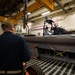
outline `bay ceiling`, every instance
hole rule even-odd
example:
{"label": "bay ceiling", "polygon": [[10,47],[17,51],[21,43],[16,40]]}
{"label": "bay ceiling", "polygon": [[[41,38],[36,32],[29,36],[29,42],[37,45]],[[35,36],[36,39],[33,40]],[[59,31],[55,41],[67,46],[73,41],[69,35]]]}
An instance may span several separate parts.
{"label": "bay ceiling", "polygon": [[[33,21],[44,17],[44,16],[40,15],[45,12],[49,11],[51,12],[46,15],[46,16],[56,14],[54,13],[61,12],[61,11],[66,14],[70,12],[74,12],[75,10],[75,0],[28,0],[27,5],[27,12],[31,13],[29,16],[29,21]],[[24,15],[24,0],[0,0],[0,21],[3,21],[9,19],[7,20],[11,20],[14,24],[17,24],[19,19],[22,20]]]}

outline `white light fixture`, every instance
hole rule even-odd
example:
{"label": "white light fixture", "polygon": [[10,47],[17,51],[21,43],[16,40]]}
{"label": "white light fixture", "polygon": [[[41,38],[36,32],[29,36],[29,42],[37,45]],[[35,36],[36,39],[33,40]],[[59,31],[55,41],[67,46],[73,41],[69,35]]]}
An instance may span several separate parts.
{"label": "white light fixture", "polygon": [[41,14],[42,16],[50,13],[50,11],[46,11],[48,12],[45,12]]}
{"label": "white light fixture", "polygon": [[30,22],[28,22],[28,25],[31,26],[33,24]]}
{"label": "white light fixture", "polygon": [[30,15],[32,13],[28,12],[27,15]]}

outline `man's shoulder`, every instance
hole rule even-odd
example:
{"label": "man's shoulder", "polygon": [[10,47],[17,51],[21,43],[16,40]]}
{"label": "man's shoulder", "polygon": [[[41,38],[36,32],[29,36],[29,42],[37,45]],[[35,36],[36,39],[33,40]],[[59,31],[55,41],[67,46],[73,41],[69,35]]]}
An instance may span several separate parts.
{"label": "man's shoulder", "polygon": [[18,35],[14,34],[15,37],[22,38],[20,35]]}
{"label": "man's shoulder", "polygon": [[14,34],[14,35],[16,38],[24,40],[22,36]]}

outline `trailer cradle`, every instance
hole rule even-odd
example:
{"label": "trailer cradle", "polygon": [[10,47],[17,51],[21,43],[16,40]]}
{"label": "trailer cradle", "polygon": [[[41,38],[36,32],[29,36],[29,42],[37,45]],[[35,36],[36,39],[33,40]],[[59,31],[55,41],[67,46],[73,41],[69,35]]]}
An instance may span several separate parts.
{"label": "trailer cradle", "polygon": [[71,34],[69,35],[54,35],[42,37],[30,36],[26,36],[24,37],[27,42],[29,47],[31,48],[32,47],[31,51],[32,50],[35,50],[33,51],[37,50],[37,54],[34,53],[34,54],[39,56],[42,57],[52,58],[53,59],[65,61],[72,63],[75,63],[75,36]]}

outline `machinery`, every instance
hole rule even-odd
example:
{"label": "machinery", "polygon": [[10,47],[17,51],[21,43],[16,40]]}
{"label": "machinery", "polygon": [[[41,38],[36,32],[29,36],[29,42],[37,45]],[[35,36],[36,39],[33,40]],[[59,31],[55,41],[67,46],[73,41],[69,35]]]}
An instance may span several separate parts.
{"label": "machinery", "polygon": [[[35,69],[34,67],[35,71],[37,69],[42,69],[40,70],[42,74],[36,74],[39,75],[51,75],[49,74],[54,75],[63,75],[64,72],[66,74],[64,75],[69,75],[68,73],[70,73],[70,75],[73,75],[75,74],[74,70],[75,66],[75,35],[71,34],[69,35],[56,35],[44,36],[40,37],[32,36],[26,36],[24,37],[28,44],[28,45],[32,52],[32,58],[34,58],[33,63],[31,59],[31,62],[28,62],[33,64],[28,66],[28,67],[32,66],[33,67],[32,65],[36,65]],[[51,68],[49,67],[52,65],[55,64],[55,66]],[[67,72],[66,73],[65,68],[69,70]],[[59,74],[55,74],[58,73],[60,71],[62,73]],[[54,62],[51,64],[50,64],[53,60]],[[62,66],[63,70],[61,70],[61,68]],[[59,71],[58,67],[57,69],[58,66],[60,69]],[[70,71],[70,69],[71,69],[73,70]],[[47,65],[46,67],[44,66]],[[56,70],[58,69],[58,71]],[[52,71],[53,69],[53,73]],[[35,73],[34,75],[36,75]]]}
{"label": "machinery", "polygon": [[[27,65],[26,68],[27,71],[29,75],[73,75],[75,74],[74,69],[75,71],[75,50],[74,52],[75,48],[75,36],[71,35],[58,35],[60,34],[64,34],[66,33],[65,29],[61,28],[58,27],[56,31],[58,30],[58,32],[56,35],[54,30],[54,33],[51,32],[46,29],[48,29],[46,25],[45,27],[45,24],[46,22],[50,24],[52,29],[53,27],[53,25],[51,25],[55,22],[53,20],[49,20],[46,16],[45,20],[46,19],[44,23],[43,31],[44,31],[43,35],[50,35],[48,36],[37,37],[35,36],[26,36],[24,37],[32,53],[32,59],[27,63],[25,64]],[[27,11],[27,5],[25,1],[25,6],[24,15],[25,13],[24,19],[24,23],[23,27],[26,28],[27,24],[27,20],[28,20],[26,9]],[[66,71],[67,70],[69,71]]]}
{"label": "machinery", "polygon": [[58,26],[56,31],[58,31],[55,35],[55,30],[53,33],[51,30],[49,31],[47,26],[46,25],[45,26],[46,22],[50,24],[52,29],[53,27],[53,25],[54,21],[52,20],[47,19],[47,16],[46,19],[44,23],[43,32],[44,30],[43,34],[44,35],[40,37],[34,36],[30,36],[28,35],[23,38],[26,40],[26,41],[32,53],[32,59],[27,63],[26,64],[26,69],[28,74],[31,75],[73,75],[75,74],[74,70],[75,72],[75,35],[71,34],[67,34],[69,33],[64,29],[59,27]]}
{"label": "machinery", "polygon": [[45,24],[46,22],[50,24],[53,29],[53,27],[52,23],[54,23],[54,21],[52,20],[47,19],[47,18],[46,16],[46,20],[45,20],[43,29],[44,31],[43,36],[38,37],[36,36],[29,36],[29,35],[24,37],[24,38],[26,41],[32,53],[32,59],[28,62],[26,67],[27,71],[29,74],[30,75],[74,75],[75,73],[75,34],[68,34],[68,32],[64,29],[59,27],[57,28],[58,32],[59,33],[55,34],[48,30],[48,28]]}
{"label": "machinery", "polygon": [[53,33],[52,32],[47,30],[48,29],[46,25],[45,24],[46,22],[50,24],[52,28],[52,23],[55,21],[49,20],[48,21],[47,17],[44,23],[44,28],[43,28],[45,32],[44,33],[43,32],[44,36],[36,37],[38,36],[29,35],[25,36],[27,35],[23,36],[23,37],[26,41],[32,53],[32,59],[28,62],[26,64],[26,68],[27,72],[26,72],[27,74],[25,75],[75,75],[75,34],[68,34],[68,33],[65,29],[58,27],[57,30],[58,28],[58,33],[57,35]]}
{"label": "machinery", "polygon": [[[45,19],[43,29],[43,36],[48,35],[59,35],[66,34],[70,34],[72,32],[69,32],[63,28],[59,27],[58,28],[58,24],[57,26],[56,24],[52,19],[48,19],[46,16]],[[46,24],[46,23],[50,24],[51,26],[49,30]]]}

